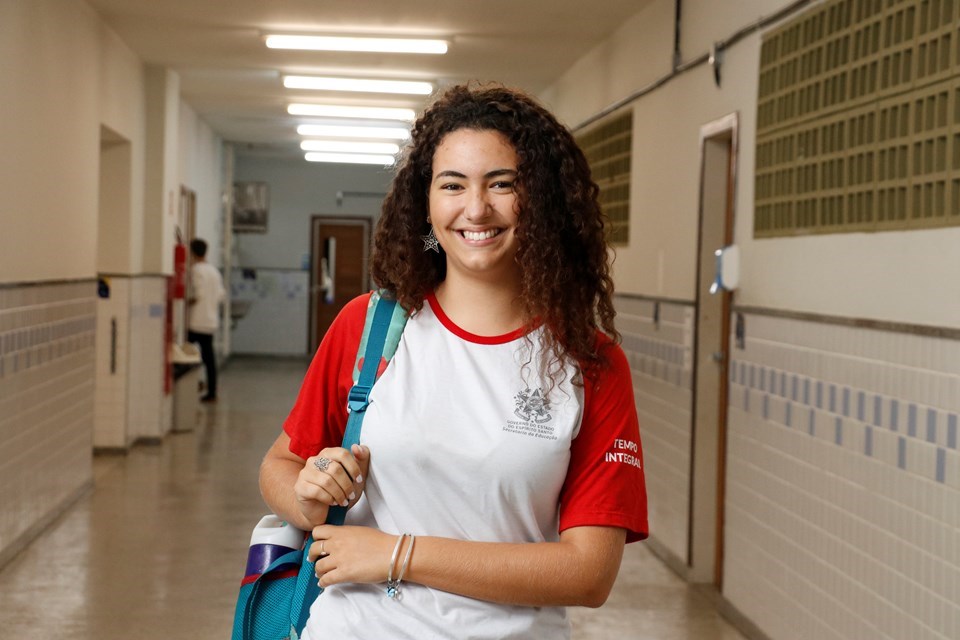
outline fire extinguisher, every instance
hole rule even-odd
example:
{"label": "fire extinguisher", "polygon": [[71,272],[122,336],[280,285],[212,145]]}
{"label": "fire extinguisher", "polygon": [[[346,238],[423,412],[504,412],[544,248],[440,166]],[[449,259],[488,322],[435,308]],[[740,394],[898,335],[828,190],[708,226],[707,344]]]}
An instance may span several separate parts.
{"label": "fire extinguisher", "polygon": [[174,248],[174,274],[173,299],[184,299],[186,294],[186,282],[187,250],[186,246],[182,242],[178,231],[177,238],[177,243]]}

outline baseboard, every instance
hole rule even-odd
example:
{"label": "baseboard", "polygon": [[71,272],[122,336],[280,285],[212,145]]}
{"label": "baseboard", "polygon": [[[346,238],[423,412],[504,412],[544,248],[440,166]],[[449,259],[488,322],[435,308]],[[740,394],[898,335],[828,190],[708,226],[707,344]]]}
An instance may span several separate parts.
{"label": "baseboard", "polygon": [[713,588],[709,586],[709,593],[717,609],[724,618],[749,640],[771,640],[770,636],[765,633],[751,620],[731,603],[720,593]]}
{"label": "baseboard", "polygon": [[644,543],[664,564],[692,587],[712,601],[718,612],[725,619],[749,640],[772,640],[760,628],[730,602],[711,584],[700,584],[692,583],[689,578],[690,572],[686,562],[651,535]]}
{"label": "baseboard", "polygon": [[652,534],[644,543],[654,554],[681,578],[685,581],[689,583],[689,568],[686,562],[669,549],[654,536]]}
{"label": "baseboard", "polygon": [[129,449],[125,447],[103,447],[95,446],[93,449],[93,456],[123,456],[128,455]]}
{"label": "baseboard", "polygon": [[93,479],[91,478],[63,500],[48,513],[19,535],[8,545],[0,551],[0,570],[4,567],[31,543],[37,539],[47,528],[51,526],[62,516],[81,498],[93,489]]}

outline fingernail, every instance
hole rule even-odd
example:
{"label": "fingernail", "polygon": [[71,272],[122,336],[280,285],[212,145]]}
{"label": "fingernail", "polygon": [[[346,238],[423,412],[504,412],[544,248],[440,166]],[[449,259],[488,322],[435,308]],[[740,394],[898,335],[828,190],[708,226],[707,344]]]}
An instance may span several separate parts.
{"label": "fingernail", "polygon": [[356,480],[356,484],[360,484],[363,482],[363,478],[362,474],[358,474]]}
{"label": "fingernail", "polygon": [[349,499],[350,500],[354,500],[356,496],[355,492],[351,492],[348,497]]}
{"label": "fingernail", "polygon": [[318,580],[317,586],[321,588],[322,588],[322,585],[320,580]]}
{"label": "fingernail", "polygon": [[349,502],[346,500],[342,502],[341,506],[346,507],[348,506]]}

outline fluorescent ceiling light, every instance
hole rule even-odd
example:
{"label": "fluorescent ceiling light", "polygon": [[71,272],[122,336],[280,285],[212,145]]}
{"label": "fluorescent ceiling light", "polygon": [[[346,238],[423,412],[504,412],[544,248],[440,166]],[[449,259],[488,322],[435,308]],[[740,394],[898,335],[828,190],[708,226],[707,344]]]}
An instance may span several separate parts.
{"label": "fluorescent ceiling light", "polygon": [[383,120],[390,120],[413,121],[417,115],[413,109],[399,108],[329,105],[295,103],[288,106],[288,113],[292,115],[327,117],[374,119]]}
{"label": "fluorescent ceiling light", "polygon": [[309,50],[364,52],[443,54],[447,53],[448,43],[442,40],[428,39],[365,37],[313,36],[271,34],[266,37],[266,47],[274,49],[286,49]]}
{"label": "fluorescent ceiling light", "polygon": [[309,152],[305,154],[305,160],[313,162],[344,163],[351,164],[373,164],[382,166],[386,166],[394,164],[394,157],[391,155],[377,155],[345,153],[331,153]]}
{"label": "fluorescent ceiling light", "polygon": [[334,91],[342,91],[428,95],[433,92],[433,85],[427,82],[384,80],[358,79],[331,77],[305,76],[294,76],[284,76],[283,80],[285,88]]}
{"label": "fluorescent ceiling light", "polygon": [[319,140],[306,140],[301,143],[301,149],[305,151],[328,152],[355,153],[380,154],[395,154],[399,152],[399,146],[393,143],[375,142],[341,141]]}
{"label": "fluorescent ceiling light", "polygon": [[317,125],[300,125],[297,129],[298,134],[305,136],[328,137],[371,138],[384,139],[405,140],[409,138],[409,131],[404,128],[351,126]]}

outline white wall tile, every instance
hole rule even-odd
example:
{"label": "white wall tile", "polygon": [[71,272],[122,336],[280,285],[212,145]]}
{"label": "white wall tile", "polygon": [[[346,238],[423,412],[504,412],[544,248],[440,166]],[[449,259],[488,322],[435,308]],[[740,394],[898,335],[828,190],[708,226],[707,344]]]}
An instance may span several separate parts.
{"label": "white wall tile", "polygon": [[692,334],[692,315],[689,308],[681,305],[661,304],[659,330],[651,321],[653,304],[647,301],[618,297],[616,301],[618,313],[617,326],[623,337],[623,349],[632,363],[636,405],[640,422],[645,458],[651,535],[677,557],[685,561],[687,552],[690,453],[691,449],[690,377]]}
{"label": "white wall tile", "polygon": [[[948,447],[948,415],[960,413],[960,385],[956,373],[960,360],[943,359],[942,354],[959,353],[956,341],[792,320],[747,315],[748,349],[735,352],[737,362],[791,375],[810,376],[823,384],[823,407],[815,411],[815,437],[809,437],[806,418],[809,410],[799,401],[791,404],[789,428],[786,424],[786,399],[771,395],[765,420],[759,382],[752,388],[736,379],[730,388],[727,515],[727,554],[724,593],[735,606],[779,639],[821,634],[818,622],[811,619],[810,610],[845,638],[957,638],[960,540],[960,452]],[[758,570],[747,560],[750,554],[760,558],[784,558],[778,567]],[[792,597],[778,604],[773,615],[762,606],[778,590]],[[928,410],[935,411],[935,443],[928,442]],[[875,426],[875,395],[881,394],[880,426]],[[837,385],[834,410],[829,409],[829,384]],[[844,415],[843,389],[849,389],[848,415]],[[910,406],[915,406],[915,429],[909,430]],[[842,426],[842,442],[835,442],[838,415]],[[872,456],[866,453],[867,432],[872,443]],[[859,406],[860,392],[864,398],[863,412]]]}
{"label": "white wall tile", "polygon": [[[94,344],[96,330],[93,282],[50,285],[6,286],[2,289],[2,325],[0,335],[3,363],[0,379],[4,392],[4,415],[0,425],[0,478],[0,553],[31,527],[59,510],[64,502],[91,479],[91,448],[94,406],[92,382],[96,368]],[[12,332],[21,332],[14,341],[10,339]],[[38,459],[46,460],[44,465],[35,464]],[[48,473],[51,464],[58,473]]]}

